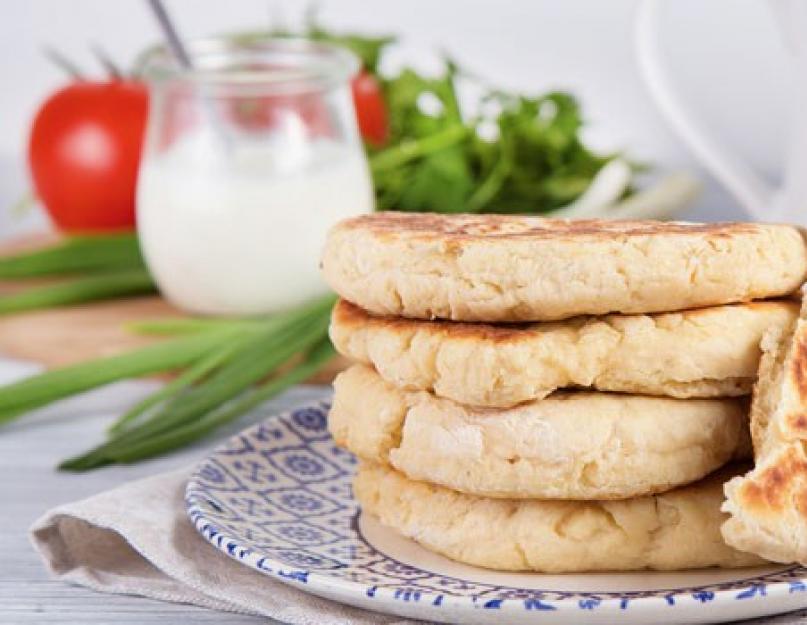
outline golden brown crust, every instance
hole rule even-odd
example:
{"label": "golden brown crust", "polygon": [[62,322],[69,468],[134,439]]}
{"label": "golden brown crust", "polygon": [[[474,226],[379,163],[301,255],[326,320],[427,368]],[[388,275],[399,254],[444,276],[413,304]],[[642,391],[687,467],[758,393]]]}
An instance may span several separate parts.
{"label": "golden brown crust", "polygon": [[791,365],[791,374],[796,385],[799,395],[807,402],[807,335],[803,336],[798,335],[794,337],[793,354]]}
{"label": "golden brown crust", "polygon": [[[372,314],[341,298],[334,307],[332,315],[333,321],[346,328],[356,329],[370,325],[379,328],[383,327],[392,331],[399,330],[409,331],[414,328],[428,328],[431,333],[458,338],[462,338],[499,343],[518,341],[524,339],[524,332],[535,324],[523,322],[519,323],[487,323],[455,322],[438,319],[428,321],[385,315]],[[578,319],[577,323],[582,323],[584,319]],[[569,323],[575,323],[574,319]]]}
{"label": "golden brown crust", "polygon": [[[759,471],[754,480],[746,480],[737,491],[737,496],[742,499],[744,507],[754,514],[768,517],[781,514],[790,508],[794,503],[798,505],[807,496],[807,492],[799,492],[800,488],[807,478],[807,463],[803,454],[799,454],[796,447],[790,447],[778,456],[778,461],[775,465],[766,467]],[[807,508],[798,508],[799,514],[807,520]]]}
{"label": "golden brown crust", "polygon": [[737,548],[757,554],[774,561],[807,563],[807,302],[802,307],[800,319],[787,331],[773,331],[764,338],[759,380],[754,391],[751,414],[751,423],[755,454],[755,467],[750,473],[729,482],[725,488],[727,499],[723,509],[732,516],[723,526],[723,534],[727,542]]}
{"label": "golden brown crust", "polygon": [[799,438],[807,438],[807,414],[800,412],[801,413],[792,414],[785,418],[788,429],[794,433]]}
{"label": "golden brown crust", "polygon": [[373,232],[380,236],[397,237],[402,233],[423,240],[434,240],[463,242],[475,239],[541,239],[550,237],[554,239],[590,237],[599,238],[625,237],[654,235],[699,234],[717,239],[729,238],[738,234],[746,234],[758,231],[761,226],[751,223],[732,222],[714,223],[696,223],[645,221],[625,221],[594,219],[571,220],[509,215],[445,215],[429,213],[380,212],[375,214],[358,216],[342,222],[341,227],[348,229],[359,229]]}

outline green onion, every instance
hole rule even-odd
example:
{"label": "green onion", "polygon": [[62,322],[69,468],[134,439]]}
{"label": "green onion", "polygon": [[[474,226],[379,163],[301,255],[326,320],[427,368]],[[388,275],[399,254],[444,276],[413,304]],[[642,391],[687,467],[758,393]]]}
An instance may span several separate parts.
{"label": "green onion", "polygon": [[[106,358],[49,372],[0,388],[0,423],[11,421],[26,412],[59,399],[125,378],[185,368],[180,376],[131,408],[110,426],[106,442],[83,454],[63,462],[60,468],[72,470],[87,470],[117,462],[128,462],[165,452],[197,439],[224,423],[231,421],[273,395],[313,374],[334,353],[326,334],[335,297],[330,295],[293,310],[264,319],[226,320],[170,320],[149,323],[147,330],[160,333],[176,333],[177,337],[123,355]],[[290,368],[282,369],[303,353],[305,358]]]}
{"label": "green onion", "polygon": [[273,328],[255,341],[227,363],[199,389],[187,396],[176,400],[167,406],[163,416],[169,415],[177,421],[192,419],[218,405],[266,377],[267,374],[286,362],[296,354],[303,352],[321,337],[327,326],[329,304],[326,310],[314,309],[292,319],[286,324],[277,329]]}
{"label": "green onion", "polygon": [[16,279],[64,275],[86,272],[108,271],[118,269],[144,269],[145,265],[139,247],[136,234],[132,233],[121,234],[71,237],[45,249],[0,257],[0,279]]}
{"label": "green onion", "polygon": [[0,258],[0,279],[15,280],[35,278],[73,276],[69,281],[43,286],[37,286],[0,298],[0,315],[36,309],[70,305],[99,300],[117,298],[156,292],[157,288],[148,272],[141,254],[136,234],[132,233],[70,237],[47,248]]}
{"label": "green onion", "polygon": [[[137,456],[150,448],[155,441],[172,441],[170,445],[192,433],[195,439],[220,422],[221,416],[209,417],[231,401],[247,393],[257,383],[297,354],[311,350],[312,357],[266,384],[260,397],[267,397],[312,374],[321,363],[330,346],[327,340],[327,329],[333,298],[327,297],[289,313],[275,318],[270,328],[234,354],[203,383],[185,393],[186,384],[178,385],[167,393],[170,397],[162,408],[141,423],[114,435],[105,443],[86,453],[62,463],[61,468],[73,470],[86,470]],[[228,419],[234,418],[253,406],[245,399],[228,407]],[[167,398],[162,394],[154,403]],[[314,347],[324,343],[328,347]],[[164,442],[156,446],[161,449]]]}
{"label": "green onion", "polygon": [[241,341],[236,339],[222,348],[213,350],[184,371],[182,374],[159,390],[138,403],[125,413],[108,428],[109,434],[118,434],[122,432],[134,421],[143,414],[166,399],[184,390],[224,363],[239,348]]}
{"label": "green onion", "polygon": [[265,323],[266,319],[197,318],[160,319],[140,321],[127,324],[127,329],[138,334],[154,336],[174,336],[184,334],[190,334],[208,330],[226,327],[236,327],[254,326]]}
{"label": "green onion", "polygon": [[147,271],[140,269],[129,270],[88,276],[57,284],[31,288],[15,294],[0,297],[0,314],[8,314],[28,310],[76,304],[103,299],[139,295],[154,292],[156,287]]}
{"label": "green onion", "polygon": [[114,463],[129,463],[155,456],[184,446],[200,438],[225,424],[230,422],[291,386],[303,381],[312,375],[334,355],[334,350],[327,339],[317,344],[308,354],[305,360],[287,372],[272,379],[227,405],[207,413],[199,419],[155,436],[123,447],[108,449],[104,453],[95,455],[89,454],[64,461],[59,465],[59,469],[78,471],[88,470]]}
{"label": "green onion", "polygon": [[121,355],[95,360],[40,374],[0,388],[0,424],[9,421],[21,411],[29,411],[63,398],[123,379],[168,371],[188,366],[207,354],[212,349],[231,339],[234,335],[233,330],[223,329],[172,340],[149,346]]}
{"label": "green onion", "polygon": [[[202,385],[187,394],[174,396],[162,410],[138,428],[125,432],[118,438],[127,442],[162,431],[184,421],[190,420],[236,395],[265,376],[294,355],[302,351],[310,344],[320,339],[327,326],[327,310],[315,310],[296,311],[277,329],[273,328],[243,348]],[[107,446],[116,441],[110,441]]]}

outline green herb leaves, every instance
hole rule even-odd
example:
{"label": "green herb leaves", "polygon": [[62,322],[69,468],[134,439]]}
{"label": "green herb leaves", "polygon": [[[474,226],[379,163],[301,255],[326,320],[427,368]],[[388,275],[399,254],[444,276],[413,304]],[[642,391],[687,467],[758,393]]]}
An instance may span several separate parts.
{"label": "green herb leaves", "polygon": [[396,77],[382,82],[391,119],[391,138],[387,147],[370,154],[379,210],[443,212],[544,213],[568,204],[584,192],[602,166],[614,157],[597,155],[584,146],[580,138],[581,118],[578,104],[570,94],[556,92],[533,98],[487,89],[480,98],[478,109],[489,112],[471,117],[461,115],[457,85],[462,76],[450,61],[442,78],[425,78],[408,68]]}
{"label": "green herb leaves", "polygon": [[[567,93],[553,92],[535,97],[492,89],[459,69],[456,63],[446,59],[442,76],[428,77],[408,67],[392,78],[379,74],[379,62],[386,47],[395,41],[394,37],[336,33],[320,26],[312,12],[305,28],[296,32],[280,29],[230,35],[234,40],[246,42],[271,36],[299,36],[345,46],[359,56],[365,70],[374,75],[382,84],[389,123],[389,138],[381,148],[368,145],[378,209],[448,213],[477,212],[542,214],[570,204],[584,192],[600,169],[617,155],[598,155],[585,146],[580,135],[582,124],[580,108],[574,97]],[[467,82],[479,93],[464,112],[461,107],[459,88]]]}

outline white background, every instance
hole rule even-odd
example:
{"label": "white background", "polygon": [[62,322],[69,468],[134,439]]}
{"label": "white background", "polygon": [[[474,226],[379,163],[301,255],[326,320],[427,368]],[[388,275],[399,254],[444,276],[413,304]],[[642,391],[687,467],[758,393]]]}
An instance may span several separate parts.
{"label": "white background", "polygon": [[[696,164],[659,115],[641,81],[632,49],[632,21],[636,0],[321,0],[318,5],[322,23],[335,28],[400,33],[402,41],[387,65],[390,70],[408,61],[424,69],[434,68],[434,50],[448,50],[459,62],[504,87],[539,92],[551,88],[569,88],[583,100],[588,135],[597,146],[625,151],[660,168],[692,169],[707,185],[696,209],[685,216],[706,219],[743,217],[742,211]],[[787,129],[787,66],[774,24],[763,0],[668,0],[664,42],[683,89],[716,133],[768,175],[775,176],[781,161]],[[53,45],[87,68],[95,68],[87,47],[97,42],[122,63],[131,61],[140,50],[157,39],[157,32],[143,0],[4,0],[0,5],[0,213],[27,187],[23,157],[28,125],[39,101],[65,80],[63,74],[42,57],[42,46]],[[298,23],[308,3],[276,0],[166,0],[185,38],[237,29],[260,28],[280,19],[291,25]],[[0,235],[12,221],[0,216]]]}

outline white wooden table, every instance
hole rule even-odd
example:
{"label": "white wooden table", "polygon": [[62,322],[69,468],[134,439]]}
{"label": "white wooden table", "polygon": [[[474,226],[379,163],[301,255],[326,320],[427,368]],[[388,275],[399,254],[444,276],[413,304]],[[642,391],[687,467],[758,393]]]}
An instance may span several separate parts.
{"label": "white wooden table", "polygon": [[[135,624],[192,622],[201,624],[242,625],[273,622],[268,619],[215,612],[191,606],[166,603],[140,598],[102,594],[50,579],[27,539],[27,529],[36,518],[54,505],[76,500],[113,487],[124,482],[192,463],[225,436],[244,427],[246,422],[235,424],[210,440],[171,456],[131,466],[113,467],[83,474],[60,473],[53,468],[58,460],[84,450],[101,439],[104,427],[120,408],[122,401],[131,401],[154,387],[150,383],[117,385],[91,395],[66,402],[0,430],[0,623],[9,625],[43,623],[52,625]],[[320,397],[328,391],[321,387],[297,387],[271,403],[279,411]],[[807,611],[798,614],[758,621],[754,623],[807,624]],[[0,361],[0,383],[20,373],[19,367]]]}
{"label": "white wooden table", "polygon": [[[54,468],[57,461],[87,448],[101,439],[105,427],[123,399],[137,397],[152,388],[151,383],[117,385],[88,397],[62,403],[57,409],[49,409],[33,417],[0,430],[0,623],[9,625],[41,623],[86,625],[102,624],[130,625],[152,623],[168,624],[182,622],[240,625],[275,622],[268,619],[215,612],[191,606],[99,593],[51,579],[28,541],[27,528],[45,511],[58,504],[77,500],[132,480],[193,463],[226,436],[245,427],[246,421],[237,424],[210,440],[167,457],[130,466],[112,467],[82,474],[58,472]],[[279,411],[320,397],[329,390],[322,387],[297,387],[273,402]],[[9,370],[0,363],[0,381],[8,379]]]}

